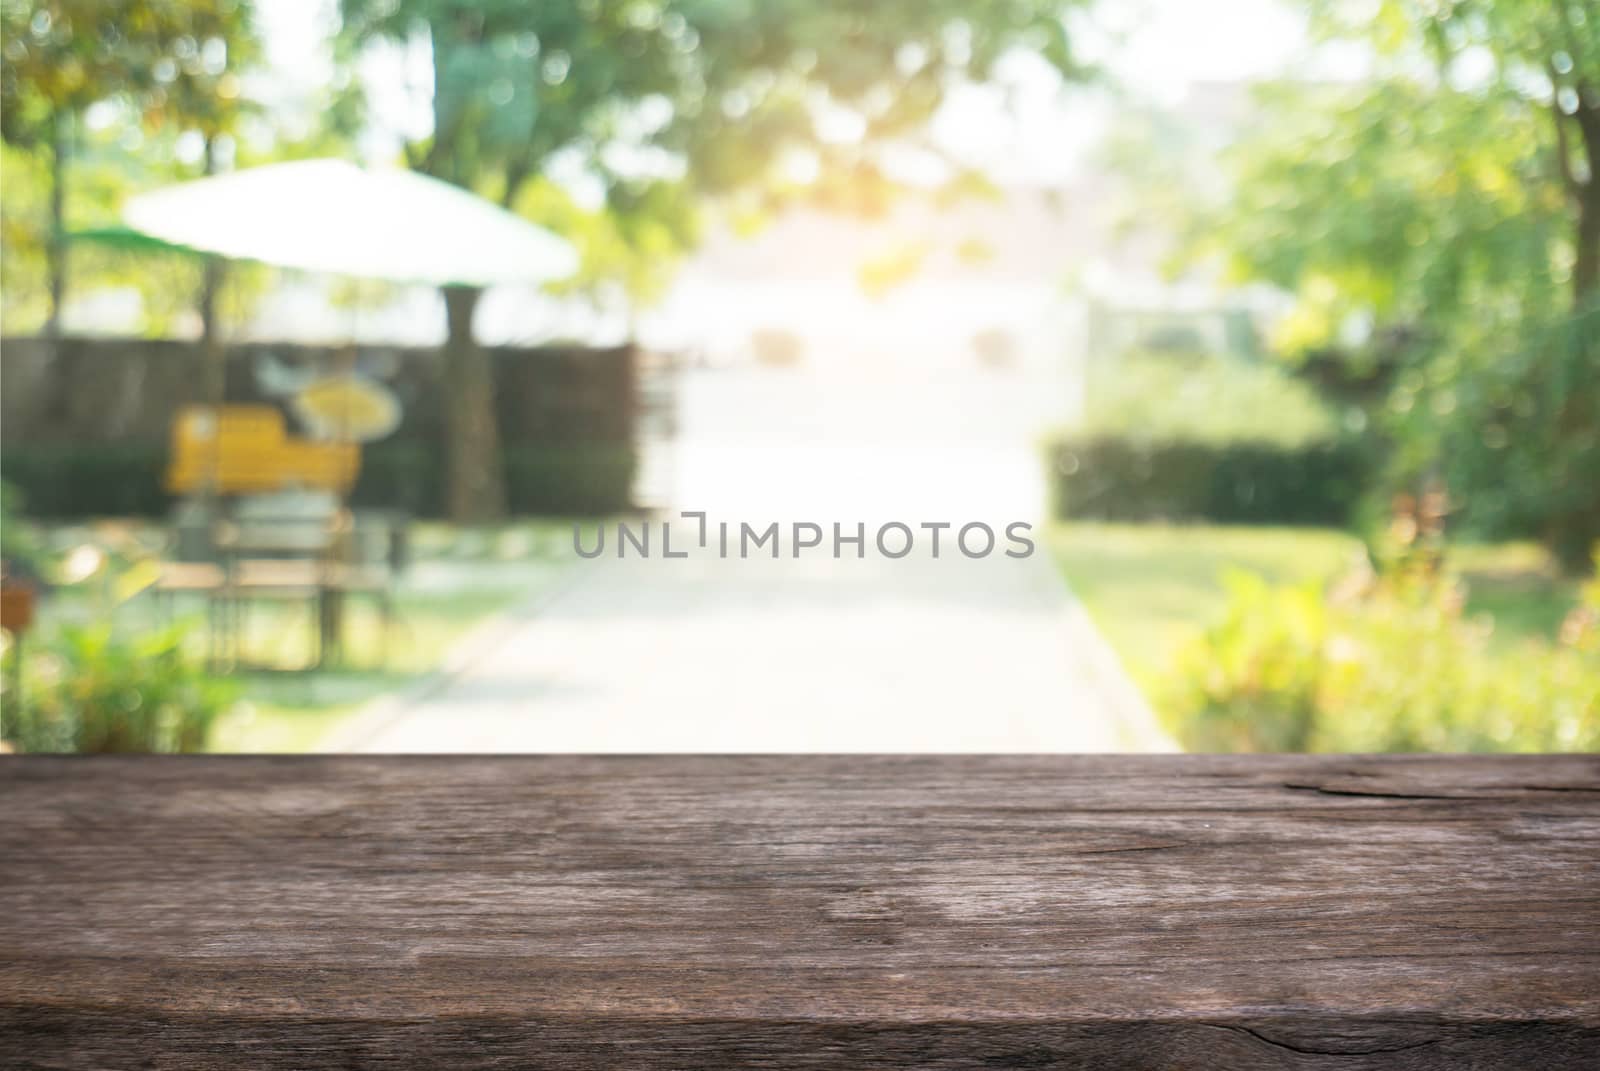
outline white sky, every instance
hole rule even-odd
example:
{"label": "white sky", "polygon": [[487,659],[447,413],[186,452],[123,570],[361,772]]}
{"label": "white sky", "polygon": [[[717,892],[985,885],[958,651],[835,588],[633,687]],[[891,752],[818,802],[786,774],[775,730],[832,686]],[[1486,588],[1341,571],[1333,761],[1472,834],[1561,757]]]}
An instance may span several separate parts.
{"label": "white sky", "polygon": [[[1307,48],[1303,17],[1283,0],[1101,0],[1092,19],[1074,35],[1082,55],[1107,67],[1127,90],[1153,101],[1173,103],[1196,82],[1252,80],[1301,68]],[[1044,183],[1067,178],[1100,137],[1109,107],[1106,91],[1061,86],[1041,62],[1023,56],[1002,69],[1007,88],[973,87],[954,92],[933,125],[933,137],[948,151],[981,164],[1000,182]],[[316,92],[333,76],[326,42],[336,23],[336,0],[274,0],[257,8],[267,47],[269,70],[250,87],[258,98],[288,114],[311,115]],[[375,160],[394,156],[401,139],[427,133],[426,55],[393,51],[368,58],[363,70],[372,112],[372,129],[362,151]]]}

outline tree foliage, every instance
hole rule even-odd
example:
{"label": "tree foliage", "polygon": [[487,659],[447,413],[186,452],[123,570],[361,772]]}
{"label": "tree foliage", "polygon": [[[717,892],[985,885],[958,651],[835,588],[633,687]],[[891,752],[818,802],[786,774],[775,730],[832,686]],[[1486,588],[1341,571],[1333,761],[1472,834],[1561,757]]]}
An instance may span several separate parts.
{"label": "tree foliage", "polygon": [[1452,88],[1505,93],[1545,118],[1546,137],[1551,143],[1554,175],[1567,196],[1574,225],[1571,277],[1575,305],[1583,306],[1594,300],[1600,288],[1600,4],[1593,0],[1380,0],[1358,4],[1355,0],[1311,0],[1315,21],[1327,34],[1364,39],[1374,45],[1382,57],[1405,63],[1415,58],[1431,59],[1438,82]]}
{"label": "tree foliage", "polygon": [[741,194],[763,202],[796,192],[792,166],[803,157],[819,177],[807,190],[836,207],[864,210],[885,208],[891,188],[874,151],[886,139],[916,136],[956,80],[987,79],[1000,56],[1013,47],[1033,49],[1070,77],[1083,73],[1071,55],[1062,13],[1080,0],[894,0],[868,7],[845,0],[581,0],[565,4],[528,4],[510,0],[343,0],[343,42],[353,52],[373,41],[427,42],[433,58],[432,133],[407,149],[411,166],[516,206],[523,186],[560,158],[600,180],[619,235],[640,240],[657,260],[665,237],[681,251],[696,239],[695,210],[704,195]]}
{"label": "tree foliage", "polygon": [[[240,74],[259,57],[251,4],[243,0],[0,0],[0,136],[6,145],[6,182],[0,202],[6,241],[5,288],[7,311],[31,320],[41,306],[54,325],[66,282],[64,232],[76,209],[100,215],[129,187],[152,170],[169,178],[172,147],[181,136],[198,136],[207,148],[231,130],[245,110]],[[114,259],[90,252],[81,261],[92,277],[102,282],[116,277]],[[92,129],[85,119],[96,108],[103,119]]]}
{"label": "tree foliage", "polygon": [[240,91],[238,72],[256,57],[258,48],[252,33],[252,7],[243,0],[7,0],[0,7],[0,27],[5,63],[0,69],[0,131],[11,144],[26,144],[46,138],[55,119],[62,114],[79,114],[95,103],[117,99],[133,107],[154,127],[175,122],[205,131],[220,129]]}
{"label": "tree foliage", "polygon": [[1471,94],[1391,80],[1352,88],[1273,87],[1260,102],[1274,122],[1230,152],[1234,186],[1224,226],[1201,233],[1196,248],[1221,253],[1234,279],[1264,279],[1296,294],[1299,306],[1279,339],[1295,351],[1335,343],[1368,325],[1405,326],[1439,334],[1471,318],[1514,324],[1563,310],[1571,237],[1564,197],[1551,172],[1550,150],[1537,117],[1505,94]]}
{"label": "tree foliage", "polygon": [[1229,154],[1230,192],[1197,229],[1193,252],[1220,253],[1235,280],[1268,280],[1296,295],[1296,307],[1276,341],[1287,358],[1341,399],[1365,406],[1368,425],[1389,438],[1392,449],[1387,489],[1442,482],[1451,493],[1458,522],[1487,535],[1536,534],[1572,565],[1584,564],[1600,527],[1600,334],[1600,36],[1600,4],[1379,1],[1357,20],[1353,4],[1315,0],[1315,21],[1328,32],[1362,37],[1378,57],[1379,77],[1356,86],[1278,85],[1262,95],[1260,120]]}
{"label": "tree foliage", "polygon": [[[342,0],[343,41],[350,54],[375,41],[427,43],[432,59],[432,131],[407,149],[410,166],[527,212],[539,208],[585,226],[581,234],[605,250],[602,257],[589,250],[586,269],[614,268],[636,296],[659,286],[662,267],[696,240],[698,207],[709,194],[761,202],[793,191],[797,162],[818,177],[811,189],[840,206],[870,210],[886,206],[891,186],[876,152],[886,140],[914,137],[958,80],[984,80],[1009,48],[1031,48],[1068,76],[1077,74],[1062,15],[1081,0],[888,0],[871,6],[845,0],[598,0],[533,4],[518,0]],[[472,295],[445,294],[452,358],[452,514],[460,520],[495,516],[502,502],[492,421],[487,419],[487,373],[471,342]],[[559,161],[601,184],[608,221],[585,218],[537,183]]]}

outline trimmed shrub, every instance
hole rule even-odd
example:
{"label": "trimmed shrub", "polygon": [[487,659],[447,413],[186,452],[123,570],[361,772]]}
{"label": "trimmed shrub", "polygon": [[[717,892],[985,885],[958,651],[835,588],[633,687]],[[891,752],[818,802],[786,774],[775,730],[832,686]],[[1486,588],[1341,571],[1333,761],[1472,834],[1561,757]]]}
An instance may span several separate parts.
{"label": "trimmed shrub", "polygon": [[508,509],[514,514],[603,515],[628,508],[637,460],[633,448],[626,446],[597,444],[581,446],[548,448],[511,447],[505,451],[505,472]]}
{"label": "trimmed shrub", "polygon": [[43,543],[38,533],[24,514],[22,497],[17,488],[0,480],[0,564],[0,572],[27,580],[35,580],[43,574],[46,557]]}
{"label": "trimmed shrub", "polygon": [[1212,442],[1189,440],[1162,441],[1102,434],[1061,439],[1050,446],[1050,481],[1056,517],[1121,521],[1192,520],[1248,524],[1343,525],[1349,522],[1368,481],[1371,463],[1361,444],[1347,440],[1288,445],[1259,441]]}
{"label": "trimmed shrub", "polygon": [[1351,523],[1374,476],[1371,447],[1342,433],[1338,415],[1302,384],[1277,367],[1248,360],[1199,356],[1185,358],[1131,354],[1121,360],[1097,362],[1090,367],[1086,423],[1059,436],[1049,445],[1050,481],[1057,516],[1122,521],[1186,520],[1249,524],[1344,525]]}
{"label": "trimmed shrub", "polygon": [[361,469],[350,500],[354,508],[395,510],[417,517],[435,517],[443,515],[445,460],[441,452],[421,443],[407,442],[380,442],[363,447]]}
{"label": "trimmed shrub", "polygon": [[74,518],[98,516],[162,516],[169,510],[172,500],[161,484],[167,457],[166,447],[137,444],[77,446],[29,446],[8,443],[0,452],[0,477],[19,490],[31,516],[51,518]]}
{"label": "trimmed shrub", "polygon": [[[21,494],[33,516],[57,519],[109,516],[162,517],[169,512],[174,500],[162,487],[167,449],[133,444],[85,447],[34,446],[8,445],[0,454],[0,475]],[[509,511],[518,515],[596,515],[628,509],[636,460],[632,446],[611,444],[586,444],[573,446],[505,446],[504,451]],[[362,469],[350,501],[357,508],[398,510],[421,518],[443,516],[445,462],[439,450],[419,443],[383,442],[363,449]]]}

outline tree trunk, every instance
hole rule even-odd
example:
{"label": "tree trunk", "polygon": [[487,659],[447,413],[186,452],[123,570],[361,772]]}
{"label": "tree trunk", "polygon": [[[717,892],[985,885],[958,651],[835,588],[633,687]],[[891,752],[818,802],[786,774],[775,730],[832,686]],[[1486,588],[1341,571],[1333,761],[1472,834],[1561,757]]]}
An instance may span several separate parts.
{"label": "tree trunk", "polygon": [[1581,312],[1600,296],[1600,175],[1594,175],[1580,190],[1576,231],[1577,247],[1573,273],[1574,299],[1575,310]]}
{"label": "tree trunk", "polygon": [[49,296],[49,310],[44,332],[49,339],[59,339],[61,332],[61,321],[65,292],[66,264],[65,211],[64,207],[67,160],[67,136],[65,115],[58,110],[52,115],[50,131],[51,153],[50,189],[49,194],[50,229],[47,247],[47,261]]}
{"label": "tree trunk", "polygon": [[[1573,309],[1578,317],[1600,309],[1600,109],[1586,103],[1576,115],[1587,163],[1587,178],[1577,189],[1576,252],[1573,273]],[[1568,572],[1584,576],[1597,560],[1592,556],[1600,550],[1600,503],[1592,495],[1577,504],[1572,512],[1558,521],[1557,530],[1546,541]],[[1593,396],[1585,391],[1569,396],[1561,420],[1575,424],[1574,435],[1581,435],[1584,428],[1592,427],[1596,414],[1594,401],[1580,401]],[[1591,372],[1600,370],[1600,345],[1591,337],[1578,340]]]}
{"label": "tree trunk", "polygon": [[473,316],[482,292],[479,288],[442,287],[446,306],[448,331],[441,371],[446,396],[448,444],[447,506],[450,518],[458,523],[488,523],[505,515],[505,487],[498,431],[495,417],[493,371],[490,356],[476,344],[472,326]]}
{"label": "tree trunk", "polygon": [[219,257],[208,254],[204,259],[202,269],[202,280],[198,303],[202,340],[209,343],[217,337],[217,300],[222,278],[223,268]]}
{"label": "tree trunk", "polygon": [[[1577,202],[1575,263],[1573,272],[1574,310],[1581,313],[1600,296],[1600,109],[1583,100],[1573,117],[1578,130],[1587,173],[1582,182],[1572,182],[1569,169],[1569,180]],[[1565,160],[1567,149],[1563,144],[1562,153]]]}
{"label": "tree trunk", "polygon": [[[217,303],[224,270],[221,258],[208,254],[203,260],[201,288],[198,301],[201,331],[201,344],[202,377],[207,403],[219,406],[224,399],[226,383],[226,370],[217,321]],[[216,174],[215,139],[208,136],[205,143],[204,175],[209,176]]]}

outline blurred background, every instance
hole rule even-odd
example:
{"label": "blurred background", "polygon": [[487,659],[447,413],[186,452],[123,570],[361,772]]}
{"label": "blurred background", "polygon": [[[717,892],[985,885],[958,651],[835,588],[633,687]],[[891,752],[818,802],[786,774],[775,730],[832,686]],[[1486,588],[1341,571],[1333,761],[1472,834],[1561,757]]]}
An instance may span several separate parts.
{"label": "blurred background", "polygon": [[[642,0],[529,4],[491,0],[3,0],[0,34],[0,459],[5,645],[0,740],[7,751],[550,751],[1593,750],[1600,738],[1600,1],[1144,0]],[[724,522],[866,525],[866,553],[725,557],[695,545],[683,510]],[[885,521],[1032,525],[1031,557],[877,553],[871,535]],[[617,524],[654,531],[655,556],[622,556]],[[574,526],[610,541],[592,562],[574,553]],[[683,561],[660,557],[661,525],[672,520]]]}

